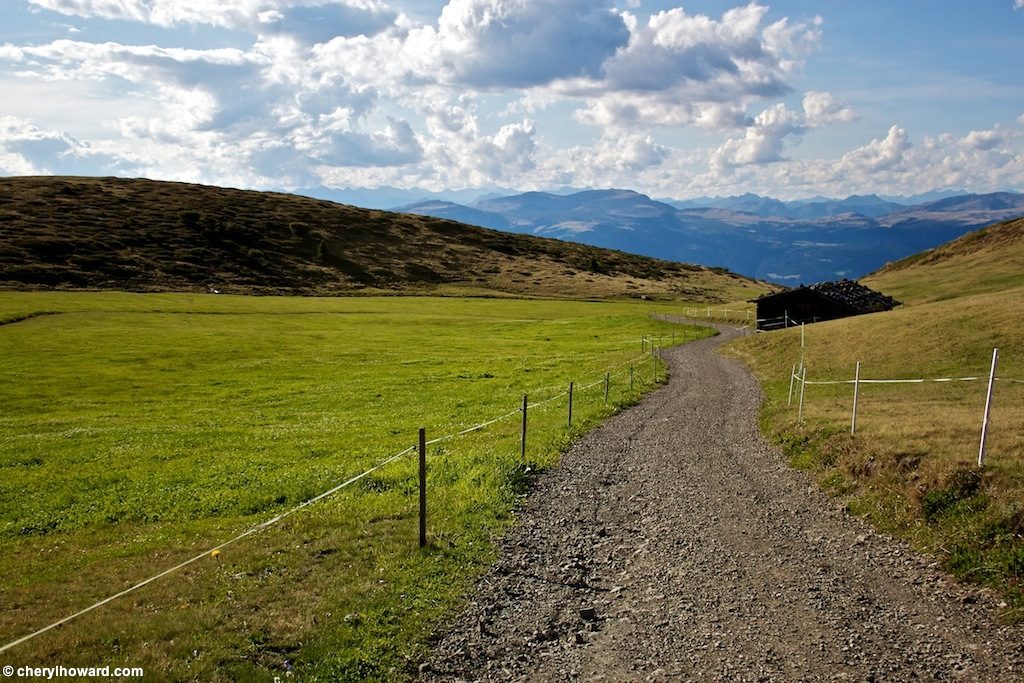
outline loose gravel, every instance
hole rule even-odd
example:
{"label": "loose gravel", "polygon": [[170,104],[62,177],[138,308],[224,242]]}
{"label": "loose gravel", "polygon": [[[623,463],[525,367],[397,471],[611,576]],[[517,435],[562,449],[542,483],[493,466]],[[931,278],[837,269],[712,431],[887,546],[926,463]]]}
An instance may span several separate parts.
{"label": "loose gravel", "polygon": [[928,558],[915,554],[902,542],[876,533],[819,490],[806,474],[791,469],[757,431],[757,416],[762,397],[756,381],[740,363],[717,354],[717,347],[737,334],[725,326],[720,336],[667,351],[671,382],[581,439],[553,470],[541,476],[520,512],[518,523],[500,543],[499,560],[479,581],[466,609],[438,634],[431,659],[419,667],[423,681],[909,681],[1024,681],[1024,629],[998,624],[996,595],[955,583]]}

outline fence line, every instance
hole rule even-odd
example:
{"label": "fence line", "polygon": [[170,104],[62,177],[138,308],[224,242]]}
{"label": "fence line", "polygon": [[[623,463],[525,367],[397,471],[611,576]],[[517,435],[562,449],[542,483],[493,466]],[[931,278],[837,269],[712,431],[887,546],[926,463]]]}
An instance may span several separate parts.
{"label": "fence line", "polygon": [[[939,383],[962,382],[976,381],[981,378],[975,376],[973,377],[934,378],[898,379],[859,379],[824,381],[815,381],[807,380],[806,385],[834,385],[853,384],[857,383],[862,384],[908,384]],[[794,378],[799,381],[799,375]]]}
{"label": "fence line", "polygon": [[[741,317],[745,320],[749,321],[751,317],[752,309],[730,309],[726,307],[718,308],[709,306],[705,307],[684,307],[683,310],[685,315],[691,318],[718,319],[722,319],[737,318]],[[735,316],[731,316],[732,313],[739,314]]]}
{"label": "fence line", "polygon": [[854,385],[854,394],[850,434],[856,433],[859,388],[862,384],[911,384],[944,383],[987,381],[988,386],[984,416],[982,421],[978,460],[979,468],[984,464],[986,445],[994,387],[997,382],[1024,383],[1024,381],[1012,378],[1001,378],[996,376],[999,354],[999,348],[993,348],[991,370],[987,377],[977,376],[926,378],[876,379],[865,379],[860,376],[861,368],[861,361],[857,361],[854,380],[806,380],[807,369],[802,360],[799,366],[794,365],[789,378],[789,405],[791,405],[794,383],[800,382],[800,394],[798,420],[803,423],[804,401],[805,386]]}
{"label": "fence line", "polygon": [[[327,490],[298,504],[282,513],[249,528],[233,537],[157,574],[151,576],[115,594],[111,595],[35,631],[1,646],[0,653],[4,652],[116,600],[160,579],[175,573],[205,558],[217,554],[220,550],[267,529],[305,508],[331,496],[419,448],[439,443],[480,430],[516,415],[525,415],[525,410],[521,407],[508,413],[462,430],[411,446],[379,462],[370,468]],[[632,367],[650,357],[657,363],[653,348],[651,353],[646,353],[613,368]],[[571,394],[566,391],[534,404],[523,403],[525,408],[539,407]],[[606,382],[611,373],[606,373],[599,381],[576,389],[585,390]],[[629,371],[618,370],[617,375]]]}

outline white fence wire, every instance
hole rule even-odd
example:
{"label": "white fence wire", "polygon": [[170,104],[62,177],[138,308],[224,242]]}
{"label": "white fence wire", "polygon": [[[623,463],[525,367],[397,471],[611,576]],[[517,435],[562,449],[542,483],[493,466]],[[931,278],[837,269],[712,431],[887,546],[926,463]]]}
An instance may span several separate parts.
{"label": "white fence wire", "polygon": [[806,386],[825,386],[854,385],[854,391],[850,433],[855,435],[857,427],[859,387],[863,385],[882,385],[927,384],[932,383],[945,384],[987,381],[988,385],[984,415],[982,421],[978,458],[979,467],[984,464],[988,429],[995,384],[1000,383],[1024,383],[1021,379],[1001,377],[996,376],[999,354],[999,349],[993,349],[991,369],[988,376],[937,377],[925,378],[864,378],[860,376],[861,362],[857,362],[855,376],[851,379],[829,380],[807,380],[807,369],[802,360],[800,366],[794,365],[789,378],[789,392],[788,405],[792,405],[795,387],[799,386],[799,396],[798,419],[803,422]]}

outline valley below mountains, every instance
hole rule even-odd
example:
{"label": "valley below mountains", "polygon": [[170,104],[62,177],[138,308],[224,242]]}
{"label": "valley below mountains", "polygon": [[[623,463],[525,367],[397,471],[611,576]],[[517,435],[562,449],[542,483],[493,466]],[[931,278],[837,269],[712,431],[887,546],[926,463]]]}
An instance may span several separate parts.
{"label": "valley below mountains", "polygon": [[630,190],[589,190],[566,195],[538,192],[486,198],[469,205],[436,199],[397,207],[397,211],[448,219],[503,231],[538,235],[676,261],[721,267],[750,277],[790,285],[846,278],[859,278],[903,257],[936,247],[980,227],[1024,215],[1024,194],[1007,192],[957,195],[910,206],[871,195],[835,200],[822,199],[788,203],[755,195],[679,202],[659,201]]}

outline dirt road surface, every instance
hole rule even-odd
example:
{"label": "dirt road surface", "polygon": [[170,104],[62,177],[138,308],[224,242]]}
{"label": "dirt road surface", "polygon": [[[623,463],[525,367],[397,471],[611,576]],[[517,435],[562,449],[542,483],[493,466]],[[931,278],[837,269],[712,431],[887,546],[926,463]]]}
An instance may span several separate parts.
{"label": "dirt road surface", "polygon": [[542,476],[521,511],[519,522],[500,543],[499,560],[479,582],[466,610],[440,631],[431,660],[421,666],[423,681],[1024,681],[1024,628],[1000,625],[996,616],[998,596],[953,582],[928,558],[916,555],[902,542],[878,534],[822,493],[806,474],[792,470],[758,432],[756,421],[761,395],[757,382],[740,363],[717,354],[717,347],[737,334],[723,327],[721,336],[667,351],[671,382],[587,435],[566,454],[560,466]]}

